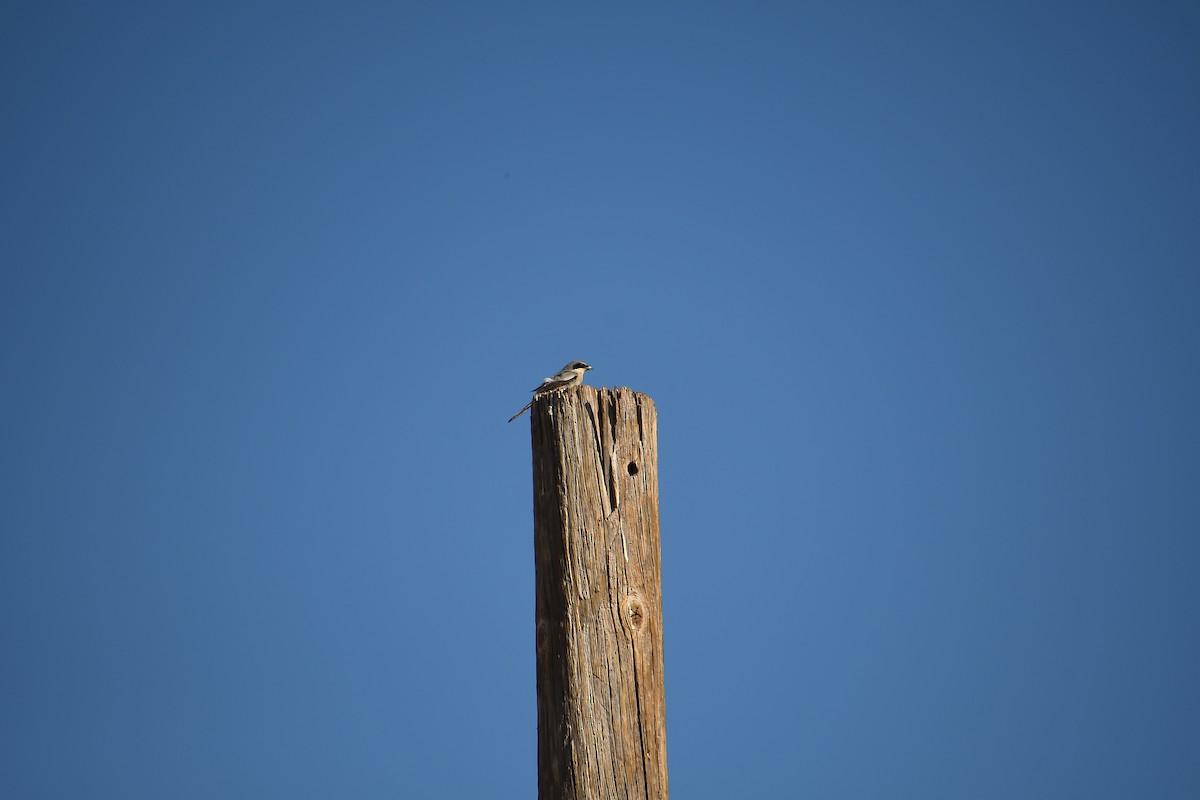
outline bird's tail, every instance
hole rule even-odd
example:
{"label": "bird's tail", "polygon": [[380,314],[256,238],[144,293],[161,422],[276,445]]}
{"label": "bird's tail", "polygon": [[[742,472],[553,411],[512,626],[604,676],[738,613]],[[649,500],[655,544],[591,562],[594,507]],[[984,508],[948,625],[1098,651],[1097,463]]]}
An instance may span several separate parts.
{"label": "bird's tail", "polygon": [[526,411],[530,409],[533,401],[529,401],[531,402],[526,405],[509,419],[508,422],[510,423],[522,415]]}

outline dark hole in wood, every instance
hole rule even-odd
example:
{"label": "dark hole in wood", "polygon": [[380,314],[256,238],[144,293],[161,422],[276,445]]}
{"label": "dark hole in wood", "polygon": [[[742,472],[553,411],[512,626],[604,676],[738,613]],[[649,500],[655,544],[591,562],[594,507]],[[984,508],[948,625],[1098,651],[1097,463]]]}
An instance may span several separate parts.
{"label": "dark hole in wood", "polygon": [[628,463],[627,468],[628,474],[631,476],[637,475],[639,471],[638,467],[635,462],[632,461]]}

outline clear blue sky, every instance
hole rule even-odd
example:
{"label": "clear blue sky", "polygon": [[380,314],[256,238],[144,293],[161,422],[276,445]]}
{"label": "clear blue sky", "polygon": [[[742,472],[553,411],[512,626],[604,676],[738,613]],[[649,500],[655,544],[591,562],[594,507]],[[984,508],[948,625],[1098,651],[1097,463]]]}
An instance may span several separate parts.
{"label": "clear blue sky", "polygon": [[1200,8],[1195,3],[7,3],[0,13],[0,530],[0,796],[7,798],[530,798],[536,794],[531,483],[527,418],[505,425],[536,383],[572,358],[590,362],[589,382],[645,391],[659,406],[669,775],[675,798],[1200,798]]}

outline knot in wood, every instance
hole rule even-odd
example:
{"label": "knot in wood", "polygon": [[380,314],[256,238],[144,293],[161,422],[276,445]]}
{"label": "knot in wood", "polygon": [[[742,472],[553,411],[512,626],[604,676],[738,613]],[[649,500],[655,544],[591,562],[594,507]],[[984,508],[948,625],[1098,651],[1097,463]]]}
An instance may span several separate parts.
{"label": "knot in wood", "polygon": [[625,598],[624,609],[630,626],[633,631],[638,632],[643,628],[647,614],[644,605],[640,596],[635,593],[631,593]]}

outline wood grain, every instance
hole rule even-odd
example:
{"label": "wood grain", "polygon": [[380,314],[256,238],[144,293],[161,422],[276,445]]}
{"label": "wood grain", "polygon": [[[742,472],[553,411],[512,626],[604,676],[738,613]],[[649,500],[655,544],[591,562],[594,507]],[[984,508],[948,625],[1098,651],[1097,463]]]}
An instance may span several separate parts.
{"label": "wood grain", "polygon": [[624,388],[608,390],[582,386],[535,399],[531,416],[534,494],[539,800],[666,800],[667,786],[657,464],[656,410],[651,398]]}

